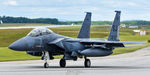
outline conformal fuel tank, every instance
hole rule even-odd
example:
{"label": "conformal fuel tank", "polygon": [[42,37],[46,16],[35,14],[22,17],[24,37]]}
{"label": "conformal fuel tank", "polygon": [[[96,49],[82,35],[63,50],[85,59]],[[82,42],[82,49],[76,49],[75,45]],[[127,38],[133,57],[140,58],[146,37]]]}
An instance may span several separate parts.
{"label": "conformal fuel tank", "polygon": [[105,56],[109,55],[113,53],[112,50],[108,50],[96,48],[88,48],[90,49],[86,49],[80,52],[80,54],[85,55],[83,56],[94,57]]}

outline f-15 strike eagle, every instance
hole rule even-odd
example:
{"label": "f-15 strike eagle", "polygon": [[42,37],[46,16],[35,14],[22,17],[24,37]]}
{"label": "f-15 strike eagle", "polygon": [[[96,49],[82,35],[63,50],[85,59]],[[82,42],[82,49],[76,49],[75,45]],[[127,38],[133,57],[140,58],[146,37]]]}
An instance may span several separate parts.
{"label": "f-15 strike eagle", "polygon": [[[60,61],[60,67],[65,67],[66,65],[66,60],[72,60],[76,61],[78,57],[79,58],[80,58],[84,57],[85,61],[84,62],[84,66],[86,67],[90,67],[91,65],[90,59],[86,58],[89,57],[98,57],[107,56],[111,54],[112,54],[114,49],[120,47],[125,47],[127,46],[123,44],[126,43],[142,43],[140,42],[123,42],[119,41],[119,35],[120,17],[121,11],[116,11],[115,10],[116,14],[111,30],[107,40],[105,39],[89,39],[90,37],[91,14],[91,12],[86,12],[86,16],[83,22],[82,26],[78,35],[77,38],[73,38],[60,35],[54,33],[54,32],[47,28],[38,28],[34,29],[26,36],[16,41],[9,46],[10,49],[18,51],[26,51],[28,55],[29,54],[33,56],[41,56],[41,60],[45,60],[44,67],[44,68],[48,68],[49,67],[48,60],[51,60],[55,58],[52,56],[59,55],[63,55],[62,59]],[[130,46],[139,46],[137,45],[127,45]]]}

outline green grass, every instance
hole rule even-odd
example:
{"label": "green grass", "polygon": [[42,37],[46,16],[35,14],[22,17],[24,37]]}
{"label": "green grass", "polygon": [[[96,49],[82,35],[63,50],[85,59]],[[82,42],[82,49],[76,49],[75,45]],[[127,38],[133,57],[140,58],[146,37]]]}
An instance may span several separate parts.
{"label": "green grass", "polygon": [[[36,57],[25,54],[27,53],[25,52],[14,51],[7,48],[11,43],[27,35],[32,29],[3,29],[1,30],[0,31],[0,43],[1,41],[0,46],[0,61],[6,61],[23,60],[31,60],[40,59],[40,57]],[[137,35],[133,35],[133,29],[121,28],[120,31],[120,40],[123,41],[133,41],[148,42],[146,41],[150,40],[150,35],[142,36]],[[76,26],[74,27],[69,27],[53,28],[49,28],[53,31],[58,34],[71,37],[76,38],[78,34],[80,27],[81,26]],[[92,26],[91,29],[91,35],[90,33],[91,38],[103,38],[107,39],[110,29],[110,27],[102,26]],[[150,46],[150,44],[146,44],[146,46],[133,47],[125,48],[119,48],[115,49],[113,55],[124,53],[132,52],[145,47]],[[60,58],[63,56],[57,56],[54,58]],[[146,31],[150,31],[150,29],[146,29]]]}
{"label": "green grass", "polygon": [[33,59],[32,60],[39,59],[41,58],[37,57],[31,56],[26,54],[26,52],[22,52],[16,51],[11,50],[6,47],[0,47],[0,61],[8,61],[21,60],[29,60]]}
{"label": "green grass", "polygon": [[150,44],[146,44],[145,46],[141,46],[133,47],[121,48],[117,48],[114,50],[112,55],[114,55],[126,53],[133,52],[140,49],[150,46]]}
{"label": "green grass", "polygon": [[[41,57],[33,56],[32,56],[28,54],[24,51],[16,51],[8,49],[8,47],[0,47],[0,61],[11,61],[24,60],[37,60],[41,59]],[[63,56],[61,55],[57,55],[59,56],[54,56],[54,58],[57,58],[55,59],[60,58]]]}
{"label": "green grass", "polygon": [[0,40],[1,44],[0,42],[0,47],[6,47],[10,45],[8,44],[10,44],[16,40],[17,40],[27,35],[28,33],[31,29],[8,29],[4,30],[6,29],[1,29],[0,32]]}

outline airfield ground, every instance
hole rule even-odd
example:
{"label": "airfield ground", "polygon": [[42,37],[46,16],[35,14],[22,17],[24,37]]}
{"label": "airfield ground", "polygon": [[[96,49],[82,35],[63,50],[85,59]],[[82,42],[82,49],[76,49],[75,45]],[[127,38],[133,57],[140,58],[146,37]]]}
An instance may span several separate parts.
{"label": "airfield ground", "polygon": [[50,67],[48,68],[43,68],[43,63],[45,62],[41,60],[37,60],[19,61],[14,61],[4,62],[0,62],[0,75],[46,75],[44,74],[49,75],[149,75],[150,73],[150,47],[147,47],[134,52],[122,54],[110,56],[104,57],[90,58],[92,63],[92,66],[89,68],[84,68],[83,64],[84,62],[84,60],[82,59],[77,60],[79,61],[67,61],[67,67],[65,68],[60,68],[59,65],[59,59],[51,60],[49,62]]}
{"label": "airfield ground", "polygon": [[[1,29],[0,32],[0,42],[1,40],[0,47],[0,61],[8,61],[23,60],[40,59],[40,57],[35,57],[28,55],[24,52],[21,52],[13,51],[7,48],[10,44],[16,40],[21,38],[22,37],[26,36],[32,29]],[[133,32],[134,29],[125,28],[121,28],[120,31],[120,40],[123,41],[133,41],[148,42],[146,41],[150,40],[150,35],[141,36],[134,33]],[[69,26],[71,27],[66,27],[50,28],[50,29],[56,33],[59,34],[71,37],[76,38],[76,37],[79,31],[80,27],[81,26]],[[107,40],[108,33],[109,35],[110,27],[111,26],[92,26],[91,29],[91,38],[106,38]],[[145,47],[150,46],[150,44],[146,44],[146,46],[135,47],[129,48],[121,48],[115,49],[113,55],[125,53],[132,52]],[[150,31],[149,26],[144,26],[139,29],[143,30]],[[60,58],[62,56],[56,56],[56,58]]]}

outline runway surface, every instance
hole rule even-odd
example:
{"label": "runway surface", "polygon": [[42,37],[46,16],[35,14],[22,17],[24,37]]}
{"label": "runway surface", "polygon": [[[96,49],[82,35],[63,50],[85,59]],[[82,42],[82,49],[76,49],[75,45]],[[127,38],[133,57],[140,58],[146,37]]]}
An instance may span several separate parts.
{"label": "runway surface", "polygon": [[65,68],[60,68],[59,65],[59,61],[58,59],[50,61],[49,63],[50,67],[48,68],[43,68],[43,65],[44,61],[39,60],[21,61],[2,62],[0,62],[0,75],[150,75],[150,47],[149,47],[142,49],[135,52],[123,54],[111,56],[95,58],[90,58],[92,63],[92,64],[91,68],[84,68],[83,64],[84,62],[84,60],[83,59],[79,59],[79,61],[67,61],[67,67]]}
{"label": "runway surface", "polygon": [[[73,26],[71,25],[50,25],[46,26],[20,26],[14,27],[16,26],[12,27],[0,27],[0,29],[20,29],[33,28],[37,28],[46,27],[50,28],[57,27],[66,27]],[[80,25],[72,25],[74,26],[78,26]]]}

